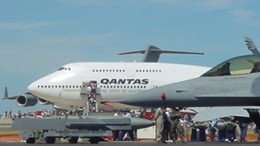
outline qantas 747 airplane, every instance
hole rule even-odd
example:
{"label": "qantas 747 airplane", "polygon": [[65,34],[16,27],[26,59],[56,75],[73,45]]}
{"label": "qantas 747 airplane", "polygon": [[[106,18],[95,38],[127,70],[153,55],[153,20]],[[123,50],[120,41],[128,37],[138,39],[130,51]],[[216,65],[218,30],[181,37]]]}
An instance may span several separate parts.
{"label": "qantas 747 airplane", "polygon": [[19,106],[34,106],[38,101],[42,104],[50,104],[63,109],[78,109],[84,107],[86,103],[86,95],[82,94],[83,89],[87,87],[83,85],[86,82],[93,81],[97,83],[97,89],[99,89],[102,103],[115,101],[125,96],[145,90],[172,83],[186,80],[198,77],[209,69],[208,67],[165,63],[139,62],[81,62],[77,63],[73,63],[65,65],[60,68],[55,72],[48,75],[30,84],[28,87],[29,92],[25,94],[11,97],[8,97],[6,88],[5,98],[10,99],[16,99]]}

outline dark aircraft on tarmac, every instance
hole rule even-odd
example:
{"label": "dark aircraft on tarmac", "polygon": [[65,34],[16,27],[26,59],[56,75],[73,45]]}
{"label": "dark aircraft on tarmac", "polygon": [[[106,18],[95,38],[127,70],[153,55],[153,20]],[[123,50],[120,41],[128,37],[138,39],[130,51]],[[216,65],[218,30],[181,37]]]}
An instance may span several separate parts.
{"label": "dark aircraft on tarmac", "polygon": [[212,106],[260,106],[260,55],[246,55],[233,58],[225,61],[214,67],[204,74],[197,78],[167,85],[137,93],[138,94],[131,95],[121,99],[119,102],[126,104],[138,106],[149,107],[157,107],[161,106],[170,107],[199,107],[203,106],[207,107]]}

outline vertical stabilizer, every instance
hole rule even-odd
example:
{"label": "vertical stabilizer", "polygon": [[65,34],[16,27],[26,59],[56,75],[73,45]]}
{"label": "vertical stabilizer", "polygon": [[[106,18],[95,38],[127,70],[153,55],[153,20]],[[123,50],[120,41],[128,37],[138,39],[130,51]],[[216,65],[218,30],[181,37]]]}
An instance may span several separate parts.
{"label": "vertical stabilizer", "polygon": [[4,97],[8,97],[8,93],[7,86],[5,86]]}
{"label": "vertical stabilizer", "polygon": [[247,46],[250,51],[253,51],[251,52],[255,55],[260,55],[260,54],[254,43],[252,39],[248,37],[245,37],[245,41]]}

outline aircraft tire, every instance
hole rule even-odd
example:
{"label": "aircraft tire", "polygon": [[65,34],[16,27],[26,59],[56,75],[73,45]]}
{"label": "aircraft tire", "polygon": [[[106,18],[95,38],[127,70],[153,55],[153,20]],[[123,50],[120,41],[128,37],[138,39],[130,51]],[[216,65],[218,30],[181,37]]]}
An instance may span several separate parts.
{"label": "aircraft tire", "polygon": [[92,144],[98,144],[100,140],[100,137],[93,137],[89,139],[89,142]]}
{"label": "aircraft tire", "polygon": [[46,137],[45,140],[47,144],[54,144],[55,142],[55,137]]}
{"label": "aircraft tire", "polygon": [[34,144],[35,142],[35,138],[27,138],[26,141],[27,144]]}
{"label": "aircraft tire", "polygon": [[78,141],[78,137],[71,137],[68,139],[69,143],[74,144],[76,144]]}

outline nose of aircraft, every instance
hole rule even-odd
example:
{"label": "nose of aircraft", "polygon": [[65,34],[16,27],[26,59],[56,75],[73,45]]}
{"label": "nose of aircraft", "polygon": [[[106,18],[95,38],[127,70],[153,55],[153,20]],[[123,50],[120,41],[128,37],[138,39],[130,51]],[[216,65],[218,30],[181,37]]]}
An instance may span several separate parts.
{"label": "nose of aircraft", "polygon": [[33,82],[27,87],[30,93],[35,93],[37,89],[37,86],[35,82]]}

